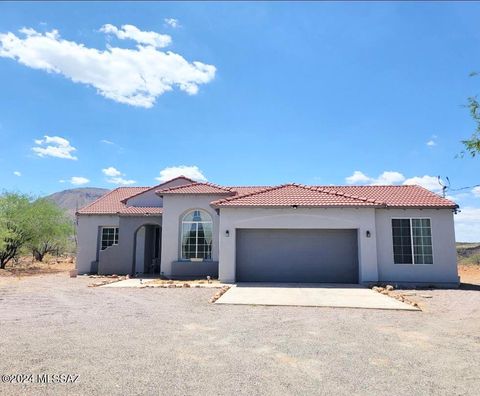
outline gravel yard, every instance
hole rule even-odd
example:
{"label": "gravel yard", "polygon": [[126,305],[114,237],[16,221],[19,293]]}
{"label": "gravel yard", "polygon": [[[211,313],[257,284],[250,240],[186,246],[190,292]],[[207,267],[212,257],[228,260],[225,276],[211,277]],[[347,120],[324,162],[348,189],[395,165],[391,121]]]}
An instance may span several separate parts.
{"label": "gravel yard", "polygon": [[[423,312],[291,307],[239,306],[211,304],[207,303],[215,290],[191,288],[177,289],[123,289],[86,287],[93,280],[83,277],[69,279],[65,273],[21,278],[0,278],[0,374],[74,374],[80,376],[74,384],[0,384],[0,394],[179,394],[366,394],[402,395],[407,394],[478,395],[480,391],[480,287],[472,287],[468,290],[438,290],[417,292],[411,298],[418,302]],[[423,299],[420,294],[433,296]]]}

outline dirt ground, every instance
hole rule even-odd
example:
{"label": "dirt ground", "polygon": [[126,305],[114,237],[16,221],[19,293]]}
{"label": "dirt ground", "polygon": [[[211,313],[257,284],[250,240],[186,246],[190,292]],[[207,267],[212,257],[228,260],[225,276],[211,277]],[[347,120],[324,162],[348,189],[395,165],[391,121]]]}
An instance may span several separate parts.
{"label": "dirt ground", "polygon": [[5,269],[0,269],[0,277],[9,277],[14,276],[18,277],[40,275],[67,272],[75,268],[75,258],[66,256],[64,257],[58,257],[46,256],[42,262],[35,261],[29,256],[22,256],[16,261],[10,261],[7,265]]}
{"label": "dirt ground", "polygon": [[459,265],[458,269],[460,278],[462,283],[480,285],[480,266],[474,265]]}

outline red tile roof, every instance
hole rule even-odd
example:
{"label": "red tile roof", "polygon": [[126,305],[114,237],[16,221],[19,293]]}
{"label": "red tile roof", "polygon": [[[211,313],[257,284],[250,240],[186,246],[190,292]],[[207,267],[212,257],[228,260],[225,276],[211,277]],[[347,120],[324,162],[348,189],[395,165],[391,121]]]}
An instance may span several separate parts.
{"label": "red tile roof", "polygon": [[317,207],[363,207],[367,206],[372,207],[442,207],[453,208],[457,206],[454,202],[441,197],[419,186],[307,186],[295,184],[288,184],[269,188],[254,192],[218,200],[211,204],[216,207],[279,207],[292,206]]}
{"label": "red tile roof", "polygon": [[[159,195],[168,194],[199,194],[232,195],[212,202],[214,207],[284,207],[288,206],[323,207],[384,207],[453,208],[458,207],[455,203],[419,186],[307,186],[296,184],[289,184],[278,186],[246,186],[224,187],[209,183],[191,183],[191,184],[158,191]],[[127,215],[134,215],[161,214],[163,208],[157,207],[134,207],[125,205],[126,199],[152,189],[152,187],[120,187],[110,192],[78,211],[78,214],[91,214],[106,215],[110,214]]]}
{"label": "red tile roof", "polygon": [[383,202],[347,194],[343,193],[339,193],[321,188],[294,184],[286,184],[232,197],[219,200],[212,202],[212,205],[218,207],[272,207],[293,206],[318,207],[337,207],[360,206],[368,206],[370,207],[381,206]]}
{"label": "red tile roof", "polygon": [[380,185],[376,186],[316,186],[328,190],[332,190],[349,194],[378,200],[383,202],[389,207],[456,207],[455,202],[444,198],[418,185]]}
{"label": "red tile roof", "polygon": [[185,185],[168,188],[162,190],[158,190],[157,193],[158,195],[173,194],[224,194],[233,195],[237,193],[228,187],[224,187],[210,183],[193,183],[191,184]]}
{"label": "red tile roof", "polygon": [[195,181],[187,177],[183,176],[179,176],[177,177],[157,185],[150,187],[143,191],[134,194],[123,199],[122,202],[126,203],[128,200],[133,198],[139,195],[149,191],[161,189],[162,187],[163,186],[167,184],[181,179],[186,181],[190,183],[195,183]]}

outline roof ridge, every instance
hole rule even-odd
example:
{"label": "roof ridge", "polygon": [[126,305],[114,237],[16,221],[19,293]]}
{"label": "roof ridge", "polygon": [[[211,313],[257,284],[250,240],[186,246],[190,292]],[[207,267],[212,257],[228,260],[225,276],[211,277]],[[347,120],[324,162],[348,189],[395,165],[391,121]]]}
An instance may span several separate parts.
{"label": "roof ridge", "polygon": [[179,179],[185,179],[193,183],[195,181],[185,176],[181,175],[176,177],[159,184],[154,186],[150,186],[144,187],[147,189],[143,191],[132,195],[120,201],[123,203],[125,203],[130,199],[134,197],[144,193],[158,188],[166,184]]}
{"label": "roof ridge", "polygon": [[271,191],[285,187],[293,184],[289,183],[291,184],[285,184],[267,187],[263,189],[256,191],[243,194],[236,195],[231,197],[225,198],[211,202],[212,205],[220,204],[226,202],[233,201],[233,200],[251,196],[257,195],[262,193]]}
{"label": "roof ridge", "polygon": [[209,182],[195,182],[188,184],[184,185],[176,186],[156,191],[156,193],[174,191],[182,188],[196,186],[200,186],[198,185],[213,187],[222,190],[226,192],[235,192],[230,188],[226,187],[216,184]]}
{"label": "roof ridge", "polygon": [[80,212],[82,210],[88,209],[88,208],[96,203],[107,196],[113,193],[123,187],[118,187],[114,189],[99,197],[85,206],[81,208],[77,209],[76,214]]}
{"label": "roof ridge", "polygon": [[329,190],[322,187],[314,187],[304,186],[305,188],[314,190],[332,195],[338,196],[342,196],[348,198],[361,201],[361,202],[365,202],[376,203],[382,205],[386,205],[386,202],[385,202],[371,198],[362,197],[346,193],[340,192],[333,190]]}

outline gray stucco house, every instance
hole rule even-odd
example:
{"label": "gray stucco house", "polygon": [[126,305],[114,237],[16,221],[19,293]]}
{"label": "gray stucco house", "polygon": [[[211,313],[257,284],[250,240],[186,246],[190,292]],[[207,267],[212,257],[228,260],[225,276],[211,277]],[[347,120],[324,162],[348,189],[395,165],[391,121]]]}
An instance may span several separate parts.
{"label": "gray stucco house", "polygon": [[199,183],[182,176],[153,187],[119,187],[77,212],[78,241],[77,269],[79,273],[120,274],[159,274],[170,278],[216,277],[225,282],[251,281],[274,282],[321,282],[360,283],[391,282],[400,284],[458,285],[454,227],[455,203],[418,186],[312,186],[298,185],[228,187],[207,183]]}

